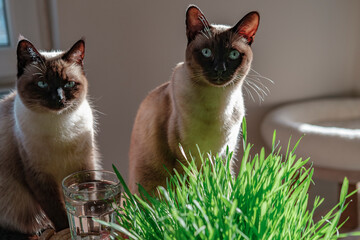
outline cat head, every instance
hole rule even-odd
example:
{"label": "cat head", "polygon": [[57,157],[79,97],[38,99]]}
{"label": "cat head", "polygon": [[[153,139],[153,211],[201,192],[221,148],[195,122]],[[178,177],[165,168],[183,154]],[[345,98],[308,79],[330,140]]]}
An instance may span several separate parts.
{"label": "cat head", "polygon": [[85,43],[83,39],[78,41],[66,52],[40,52],[35,48],[31,42],[23,38],[18,41],[17,52],[17,91],[23,103],[30,109],[35,111],[60,113],[65,111],[70,111],[77,108],[86,97],[88,84],[83,69],[83,62],[85,50]]}
{"label": "cat head", "polygon": [[250,12],[245,16],[235,25],[231,27],[220,25],[210,25],[204,15],[198,7],[192,5],[187,9],[186,16],[186,33],[188,41],[186,52],[186,63],[191,71],[191,77],[196,83],[214,86],[225,86],[231,83],[241,82],[249,71],[252,60],[252,51],[250,47],[254,40],[254,37],[258,28],[260,18],[258,12]]}

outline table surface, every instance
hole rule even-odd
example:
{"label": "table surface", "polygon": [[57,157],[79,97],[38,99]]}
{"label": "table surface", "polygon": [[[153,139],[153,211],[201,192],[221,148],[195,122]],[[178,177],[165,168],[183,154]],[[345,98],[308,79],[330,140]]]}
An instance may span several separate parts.
{"label": "table surface", "polygon": [[48,229],[43,232],[40,236],[24,234],[19,232],[11,231],[4,229],[0,229],[0,235],[2,240],[71,240],[71,235],[69,229],[65,229],[57,233],[52,229]]}

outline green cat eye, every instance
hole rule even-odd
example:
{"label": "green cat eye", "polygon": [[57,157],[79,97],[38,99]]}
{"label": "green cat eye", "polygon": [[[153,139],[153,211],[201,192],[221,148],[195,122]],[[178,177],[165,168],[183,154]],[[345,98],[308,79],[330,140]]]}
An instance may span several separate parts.
{"label": "green cat eye", "polygon": [[66,88],[71,88],[75,86],[75,82],[71,81],[69,82],[68,82],[63,86]]}
{"label": "green cat eye", "polygon": [[229,55],[229,58],[233,60],[235,60],[239,58],[240,54],[237,50],[232,50]]}
{"label": "green cat eye", "polygon": [[37,84],[40,88],[44,88],[48,87],[48,84],[46,82],[42,81],[38,81]]}
{"label": "green cat eye", "polygon": [[211,56],[212,54],[211,50],[208,48],[203,48],[205,49],[201,49],[203,50],[201,51],[204,57],[205,56],[207,58]]}

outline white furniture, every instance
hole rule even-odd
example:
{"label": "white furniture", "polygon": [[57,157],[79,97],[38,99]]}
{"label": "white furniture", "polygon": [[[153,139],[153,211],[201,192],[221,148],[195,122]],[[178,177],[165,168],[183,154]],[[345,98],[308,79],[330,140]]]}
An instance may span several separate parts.
{"label": "white furniture", "polygon": [[[262,136],[268,147],[271,147],[273,132],[276,128],[277,136],[277,140],[280,140],[283,151],[286,151],[286,146],[291,136],[292,147],[301,137],[303,137],[296,151],[297,156],[305,158],[309,157],[315,169],[314,173],[314,177],[328,180],[337,181],[341,183],[345,176],[350,180],[350,189],[355,189],[355,184],[360,181],[360,98],[328,98],[287,104],[279,107],[271,111],[264,119],[261,128]],[[354,203],[350,204],[348,208],[348,215],[354,214],[347,223],[349,228],[357,227],[357,199],[355,194],[353,199]]]}
{"label": "white furniture", "polygon": [[290,135],[294,144],[300,137],[304,136],[297,151],[297,155],[305,157],[310,157],[316,166],[341,170],[360,171],[360,98],[332,98],[330,99],[324,99],[288,104],[271,111],[265,118],[262,125],[262,135],[269,147],[271,144],[273,132],[275,128],[277,132],[277,138],[283,145],[288,143]]}

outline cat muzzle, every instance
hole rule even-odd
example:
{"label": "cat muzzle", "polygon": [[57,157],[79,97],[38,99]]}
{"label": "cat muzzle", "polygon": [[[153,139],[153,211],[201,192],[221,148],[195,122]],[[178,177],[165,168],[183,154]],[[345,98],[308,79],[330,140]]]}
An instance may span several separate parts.
{"label": "cat muzzle", "polygon": [[62,88],[58,88],[57,90],[57,94],[58,94],[57,96],[60,102],[61,101],[64,99],[64,92]]}
{"label": "cat muzzle", "polygon": [[222,86],[228,83],[229,81],[229,79],[225,79],[224,77],[220,76],[218,76],[218,77],[210,79],[210,83],[218,86]]}
{"label": "cat muzzle", "polygon": [[222,64],[216,64],[214,68],[214,71],[218,74],[218,78],[219,77],[227,70],[225,62],[220,63]]}
{"label": "cat muzzle", "polygon": [[64,92],[62,88],[58,88],[55,93],[54,91],[51,97],[52,99],[52,100],[49,106],[52,109],[58,110],[64,108],[65,106],[65,96]]}

